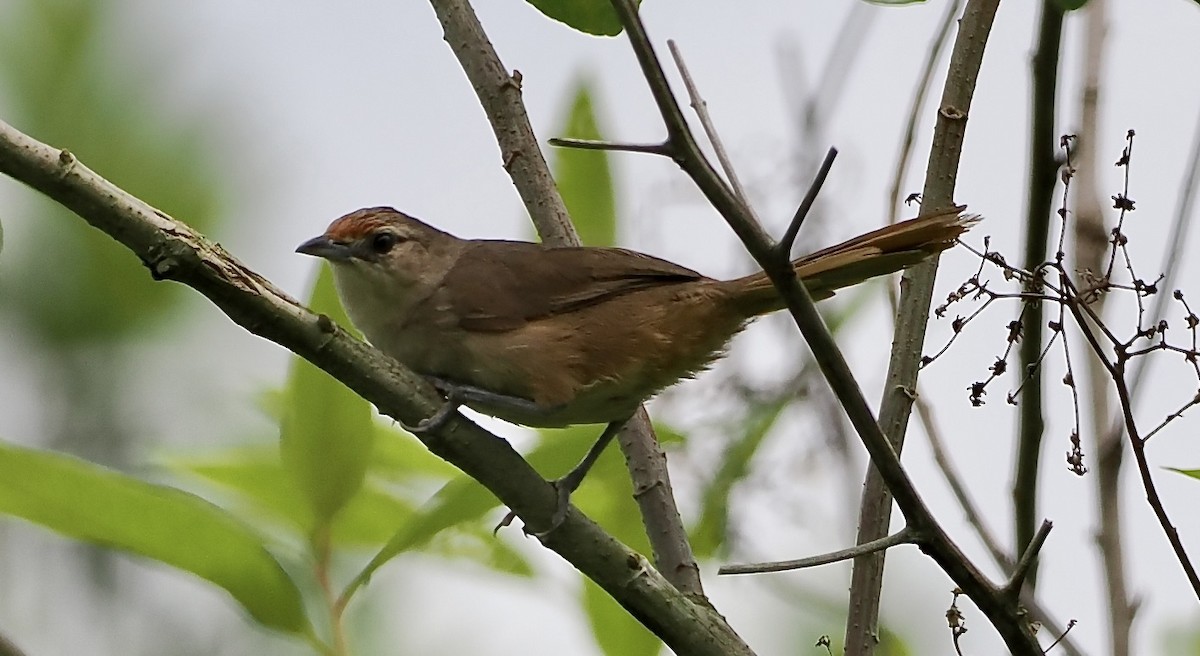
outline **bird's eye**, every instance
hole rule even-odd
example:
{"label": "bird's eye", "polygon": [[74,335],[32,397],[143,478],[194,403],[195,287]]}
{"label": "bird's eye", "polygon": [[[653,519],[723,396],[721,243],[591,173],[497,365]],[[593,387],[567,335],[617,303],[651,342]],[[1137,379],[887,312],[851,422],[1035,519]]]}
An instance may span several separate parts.
{"label": "bird's eye", "polygon": [[399,236],[391,232],[384,231],[377,233],[372,237],[371,244],[372,250],[377,254],[382,255],[387,253],[401,240]]}

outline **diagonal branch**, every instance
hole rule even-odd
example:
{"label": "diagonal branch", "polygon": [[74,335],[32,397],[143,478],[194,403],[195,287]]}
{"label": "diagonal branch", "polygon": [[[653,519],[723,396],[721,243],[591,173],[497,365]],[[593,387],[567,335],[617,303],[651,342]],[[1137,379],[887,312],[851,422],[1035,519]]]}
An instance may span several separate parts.
{"label": "diagonal branch", "polygon": [[[202,293],[239,325],[302,356],[377,406],[381,413],[410,424],[435,412],[442,404],[432,388],[415,374],[344,331],[326,317],[312,313],[198,233],[110,183],[77,161],[73,155],[38,142],[0,121],[0,171],[55,200],[131,250],[145,263],[153,277],[181,282]],[[562,525],[544,538],[543,543],[595,581],[677,653],[722,655],[752,653],[718,614],[681,593],[636,552],[623,545],[572,507]],[[432,451],[487,487],[536,531],[549,526],[558,495],[507,442],[458,417],[445,429],[418,437]]]}
{"label": "diagonal branch", "polygon": [[[987,616],[1014,654],[1039,656],[1043,653],[1014,606],[972,563],[942,529],[922,499],[874,417],[863,394],[806,289],[800,283],[786,258],[779,257],[773,242],[700,151],[672,93],[633,0],[612,0],[667,128],[675,160],[722,215],[778,289],[827,380],[841,402],[851,422],[912,528],[926,537],[921,546]],[[952,78],[964,87],[949,102],[944,98],[928,176],[952,180],[961,147],[966,112],[982,52],[998,0],[972,3],[962,29],[967,36],[961,39],[952,66]],[[950,197],[948,189],[936,189],[935,198]],[[920,356],[920,348],[912,349],[914,360]]]}
{"label": "diagonal branch", "polygon": [[[481,102],[500,147],[504,163],[542,239],[550,245],[576,245],[580,243],[531,127],[521,96],[520,73],[508,73],[483,29],[468,0],[430,0],[444,31],[445,39],[453,51]],[[617,437],[633,481],[644,526],[658,567],[678,589],[698,599],[704,598],[699,571],[674,497],[666,461],[645,411],[641,410]]]}

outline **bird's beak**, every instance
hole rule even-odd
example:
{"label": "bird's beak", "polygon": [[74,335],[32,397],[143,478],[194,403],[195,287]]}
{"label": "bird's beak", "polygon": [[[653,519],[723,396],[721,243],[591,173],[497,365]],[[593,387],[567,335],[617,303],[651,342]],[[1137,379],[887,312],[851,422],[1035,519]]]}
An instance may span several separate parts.
{"label": "bird's beak", "polygon": [[305,242],[296,248],[296,252],[325,259],[331,261],[345,261],[351,259],[352,253],[350,246],[333,241],[324,235],[320,235]]}

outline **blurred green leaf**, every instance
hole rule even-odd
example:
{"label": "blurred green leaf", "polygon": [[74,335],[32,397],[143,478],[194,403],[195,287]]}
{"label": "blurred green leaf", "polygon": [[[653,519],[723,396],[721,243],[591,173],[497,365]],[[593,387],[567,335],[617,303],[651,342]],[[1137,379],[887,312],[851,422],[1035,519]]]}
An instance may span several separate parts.
{"label": "blurred green leaf", "polygon": [[[612,246],[616,239],[616,218],[615,195],[608,153],[603,151],[566,148],[554,150],[553,172],[561,195],[583,244],[591,246]],[[597,121],[590,84],[586,81],[578,84],[573,96],[571,107],[564,123],[557,132],[564,137],[581,139],[600,140],[604,138]]]}
{"label": "blurred green leaf", "polygon": [[299,634],[311,633],[299,590],[253,532],[220,509],[195,496],[165,486],[155,485],[67,456],[0,444],[0,510],[78,539],[144,556],[192,573],[227,590],[258,621],[268,627]]}
{"label": "blurred green leaf", "polygon": [[1182,469],[1172,468],[1168,467],[1167,469],[1193,478],[1200,479],[1200,469]]}
{"label": "blurred green leaf", "polygon": [[662,642],[642,624],[591,579],[585,579],[582,593],[583,597],[582,601],[598,645],[609,656],[654,656],[662,651]]}
{"label": "blurred green leaf", "polygon": [[[399,485],[423,484],[430,480],[445,481],[459,476],[460,472],[457,468],[430,452],[427,447],[406,431],[390,426],[381,426],[376,424],[375,450],[371,458],[370,471],[372,475]],[[384,420],[395,424],[385,416]]]}
{"label": "blurred green leaf", "polygon": [[[478,520],[500,505],[495,496],[475,480],[461,475],[443,486],[409,521],[405,522],[351,584],[351,591],[363,584],[381,567],[399,554],[423,547],[443,531],[458,526],[469,532],[479,528]],[[572,500],[620,539],[646,554],[649,548],[632,496],[632,487],[621,457],[616,447],[608,449],[598,461],[580,489],[573,495]],[[598,436],[602,426],[584,425],[544,431],[541,443],[527,456],[527,460],[543,475],[552,478],[563,475],[577,463]]]}
{"label": "blurred green leaf", "polygon": [[[201,457],[172,457],[166,464],[175,471],[193,475],[232,492],[252,509],[303,533],[312,530],[312,512],[307,500],[296,494],[294,483],[281,464],[278,449],[266,447],[237,447]],[[334,546],[377,548],[389,539],[398,525],[410,521],[415,511],[411,503],[390,493],[368,480],[333,519],[330,528],[330,538]]]}
{"label": "blurred green leaf", "polygon": [[[0,28],[0,89],[14,115],[12,121],[41,140],[70,150],[101,175],[206,233],[216,221],[227,179],[216,164],[212,129],[218,124],[212,108],[192,107],[187,115],[169,114],[163,101],[164,85],[173,79],[167,58],[148,56],[132,61],[119,56],[108,28],[117,4],[87,0],[11,0]],[[58,349],[117,341],[145,331],[166,319],[185,293],[181,286],[155,283],[139,260],[108,236],[91,228],[60,206],[32,193],[32,201],[22,213],[31,227],[8,255],[16,260],[0,284],[6,310],[17,313],[41,340]]]}
{"label": "blurred green leaf", "polygon": [[1055,2],[1062,11],[1071,11],[1080,9],[1087,4],[1088,0],[1055,0]]}
{"label": "blurred green leaf", "polygon": [[[327,524],[361,487],[373,448],[375,428],[370,404],[341,383],[304,359],[294,356],[285,394],[285,410],[281,428],[280,447],[284,466],[307,499],[318,526]],[[322,263],[309,306],[316,312],[326,314],[343,326],[349,323],[337,298],[328,266]]]}
{"label": "blurred green leaf", "polygon": [[1163,629],[1158,640],[1161,646],[1155,653],[1165,656],[1200,656],[1200,616],[1193,612],[1182,614]]}
{"label": "blurred green leaf", "polygon": [[547,16],[579,31],[598,36],[614,36],[620,33],[623,29],[609,0],[527,0],[530,4]]}
{"label": "blurred green leaf", "polygon": [[720,466],[713,478],[705,488],[701,502],[701,515],[695,527],[689,532],[696,556],[700,558],[716,556],[726,541],[728,530],[728,513],[732,489],[749,474],[751,460],[778,419],[781,412],[795,398],[786,394],[770,405],[750,409],[750,417],[742,424],[745,428],[741,435],[731,440],[720,459]]}
{"label": "blurred green leaf", "polygon": [[462,530],[441,533],[425,547],[424,551],[450,559],[464,559],[484,566],[496,572],[524,578],[532,578],[534,571],[527,559],[518,552],[505,540],[493,535],[492,530],[476,524],[474,528],[466,527]]}

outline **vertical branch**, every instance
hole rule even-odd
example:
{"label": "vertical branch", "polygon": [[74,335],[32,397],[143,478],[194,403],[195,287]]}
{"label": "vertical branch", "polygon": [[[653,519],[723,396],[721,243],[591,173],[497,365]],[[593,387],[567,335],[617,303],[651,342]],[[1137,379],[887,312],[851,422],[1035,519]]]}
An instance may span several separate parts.
{"label": "vertical branch", "polygon": [[[1063,11],[1055,0],[1044,0],[1040,19],[1038,41],[1032,61],[1032,81],[1030,150],[1024,267],[1031,272],[1046,260],[1052,202],[1058,165],[1055,155],[1058,139],[1055,131],[1056,91],[1063,18]],[[1041,302],[1031,302],[1025,309],[1022,320],[1022,340],[1019,352],[1021,372],[1029,376],[1020,398],[1018,445],[1013,485],[1015,551],[1021,552],[1032,540],[1037,524],[1038,471],[1044,426],[1042,376],[1037,370],[1043,346],[1044,315]],[[1029,573],[1028,586],[1036,585],[1036,568]]]}
{"label": "vertical branch", "polygon": [[[953,205],[953,193],[969,110],[985,48],[999,0],[970,0],[960,22],[938,111],[934,137],[927,165],[923,195],[925,212]],[[879,415],[879,425],[897,453],[901,450],[913,399],[937,266],[937,257],[906,271],[901,278],[902,291],[883,398]],[[884,553],[857,558],[853,567],[846,634],[846,653],[855,656],[873,653],[876,640],[884,561]],[[868,470],[860,506],[858,544],[870,542],[886,535],[891,516],[892,497],[878,469],[873,464]]]}
{"label": "vertical branch", "polygon": [[[889,223],[893,224],[900,220],[901,200],[902,189],[912,158],[912,153],[918,121],[930,88],[936,66],[948,41],[948,37],[961,8],[962,0],[955,0],[946,4],[945,12],[939,22],[938,30],[931,42],[910,106],[904,134],[900,145],[891,188],[888,195]],[[898,301],[893,288],[889,286],[889,291],[892,298],[893,312]]]}
{"label": "vertical branch", "polygon": [[[449,44],[481,102],[500,147],[504,164],[542,239],[548,244],[562,246],[580,243],[539,146],[523,104],[520,73],[507,73],[468,0],[430,0]],[[640,411],[617,437],[636,489],[636,497],[658,569],[678,590],[694,597],[704,597],[699,571],[675,502],[665,459],[644,410]]]}

